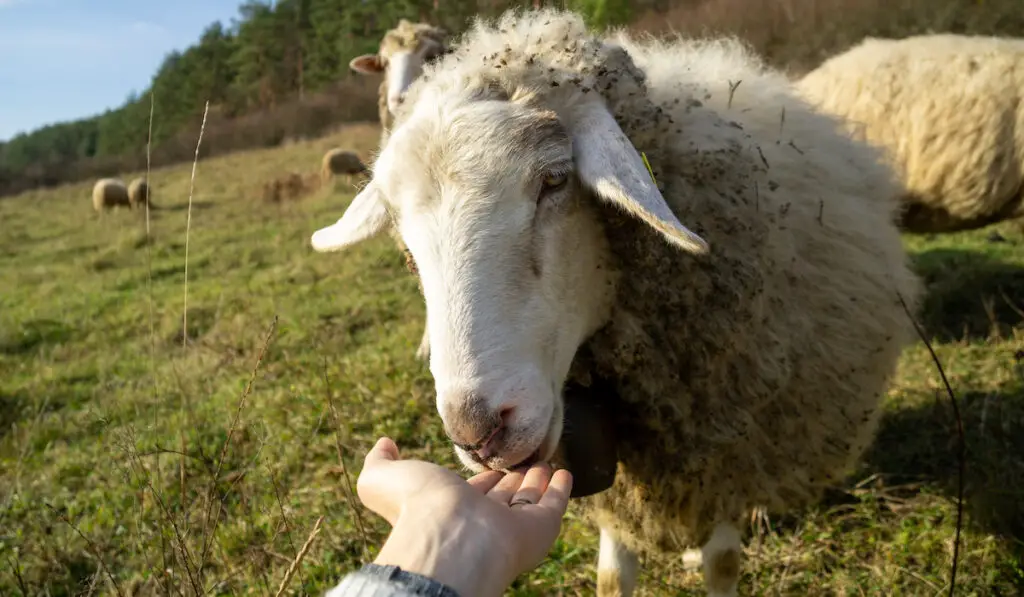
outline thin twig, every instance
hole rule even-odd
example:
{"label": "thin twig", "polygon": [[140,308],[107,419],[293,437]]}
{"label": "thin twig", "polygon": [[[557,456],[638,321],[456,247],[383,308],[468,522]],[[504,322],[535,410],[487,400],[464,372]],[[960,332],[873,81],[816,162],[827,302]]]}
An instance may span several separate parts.
{"label": "thin twig", "polygon": [[[183,349],[187,349],[188,341],[187,320],[188,298],[188,265],[190,232],[195,179],[199,153],[206,123],[209,105],[209,99],[205,104],[202,122],[197,142],[191,174],[186,227],[184,265],[184,287],[182,343]],[[186,498],[186,459],[182,456],[179,460],[179,483],[180,503],[183,513],[185,508]],[[184,426],[179,433],[180,449],[183,454],[187,451]],[[189,415],[190,409],[187,404],[187,395],[183,392],[182,399],[186,416],[191,419]],[[200,567],[199,574],[203,572]]]}
{"label": "thin twig", "polygon": [[147,285],[149,308],[150,338],[150,371],[152,376],[154,397],[155,399],[157,392],[155,370],[155,350],[156,344],[155,337],[154,304],[152,285],[152,258],[150,208],[151,190],[151,155],[152,133],[155,100],[152,88],[150,94],[151,102],[149,120],[149,129],[146,150],[146,196],[145,200],[147,260]]}
{"label": "thin twig", "polygon": [[262,348],[259,353],[247,384],[237,404],[235,414],[220,452],[213,478],[206,496],[206,502],[204,506],[204,512],[203,547],[200,560],[200,574],[203,569],[212,543],[211,539],[219,523],[220,515],[220,508],[217,509],[217,514],[214,520],[212,528],[209,528],[210,511],[212,499],[219,481],[225,457],[237,425],[241,412],[250,393],[260,366],[267,352],[278,323],[278,317],[276,313],[267,332]]}
{"label": "thin twig", "polygon": [[28,597],[29,593],[23,577],[20,571],[20,564],[16,557],[15,559],[9,559],[9,561],[20,589],[24,597]]}
{"label": "thin twig", "polygon": [[95,543],[91,540],[61,512],[49,504],[44,504],[83,539],[105,573],[119,597],[124,597],[120,587],[112,575],[109,569],[106,565]]}
{"label": "thin twig", "polygon": [[184,295],[183,318],[183,347],[187,347],[187,314],[188,292],[188,266],[189,242],[193,197],[195,177],[200,147],[202,138],[205,128],[209,105],[209,100],[207,100],[205,105],[202,123],[197,142],[191,176],[187,216],[185,247],[184,272]]}
{"label": "thin twig", "polygon": [[[143,473],[137,473],[155,500],[160,511],[170,525],[175,537],[180,558],[183,567],[195,594],[200,596],[203,592],[199,581],[193,573],[193,564],[182,532],[159,492],[155,488],[147,470],[133,446],[129,445],[129,458],[134,462],[134,467]],[[161,533],[161,548],[165,570],[169,569],[163,533]],[[158,476],[161,470],[159,457],[157,463]],[[170,581],[164,573],[165,583],[165,589]]]}
{"label": "thin twig", "polygon": [[356,504],[355,493],[344,457],[341,439],[341,431],[340,421],[334,403],[327,368],[327,360],[325,356],[323,363],[323,373],[328,401],[334,423],[337,455],[346,481],[347,490],[346,497],[354,516],[363,546],[364,558],[369,559],[369,543],[358,505]]}
{"label": "thin twig", "polygon": [[324,517],[320,516],[316,522],[309,536],[294,560],[286,572],[285,576],[282,580],[275,597],[281,597],[298,567],[311,547],[313,542],[318,534]]}
{"label": "thin twig", "polygon": [[[277,504],[280,512],[282,523],[284,525],[286,538],[291,548],[297,552],[296,547],[292,538],[292,529],[285,512],[279,486],[276,480],[273,469],[268,465],[267,467]],[[300,571],[300,582],[304,581]]]}
{"label": "thin twig", "polygon": [[955,538],[953,555],[950,575],[949,596],[953,597],[955,591],[963,513],[963,503],[966,451],[965,437],[962,420],[956,396],[948,380],[941,362],[920,325],[912,314],[901,294],[897,293],[902,306],[920,338],[925,344],[940,375],[951,403],[957,426],[958,442],[958,469],[957,512]]}

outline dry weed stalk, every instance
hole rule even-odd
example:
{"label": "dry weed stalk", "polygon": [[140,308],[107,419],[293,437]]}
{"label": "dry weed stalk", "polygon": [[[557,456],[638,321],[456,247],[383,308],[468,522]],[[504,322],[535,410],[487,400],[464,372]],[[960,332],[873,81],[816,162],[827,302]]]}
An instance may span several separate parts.
{"label": "dry weed stalk", "polygon": [[317,520],[309,536],[294,560],[289,567],[274,597],[281,597],[298,567],[311,547],[313,542],[320,531],[322,522],[324,517],[320,516]]}
{"label": "dry weed stalk", "polygon": [[358,505],[355,498],[355,493],[344,457],[341,438],[341,424],[335,406],[327,369],[327,360],[325,356],[323,363],[323,374],[328,402],[335,428],[336,448],[340,466],[346,481],[346,498],[353,513],[362,542],[364,559],[369,559],[369,543]]}
{"label": "dry weed stalk", "polygon": [[203,545],[200,559],[199,570],[201,575],[209,554],[209,550],[212,545],[212,537],[216,532],[221,516],[223,495],[217,502],[218,506],[211,528],[210,524],[211,506],[227,452],[238,423],[241,412],[250,393],[260,366],[269,347],[278,323],[278,316],[275,315],[268,330],[262,347],[258,355],[247,384],[237,404],[235,413],[219,455],[217,465],[207,493],[205,497],[202,541]]}
{"label": "dry weed stalk", "polygon": [[49,504],[44,504],[86,542],[90,552],[96,559],[100,567],[108,578],[115,591],[119,597],[125,597],[119,585],[112,575],[108,567],[102,557],[99,550],[93,541],[86,536],[80,529],[67,518],[65,514]]}
{"label": "dry weed stalk", "polygon": [[22,591],[23,597],[28,597],[29,593],[24,579],[20,570],[20,563],[17,552],[16,550],[14,559],[9,559],[9,563],[16,579],[20,590]]}
{"label": "dry weed stalk", "polygon": [[949,596],[953,597],[955,591],[962,526],[964,485],[966,458],[966,448],[963,424],[956,396],[947,377],[941,362],[920,325],[909,309],[902,295],[896,293],[906,314],[911,321],[918,335],[925,345],[940,375],[951,404],[957,426],[958,442],[958,475],[956,528],[950,576]]}
{"label": "dry weed stalk", "polygon": [[183,317],[183,335],[182,339],[183,347],[187,347],[187,315],[188,293],[188,267],[189,241],[192,211],[195,178],[198,159],[202,138],[205,128],[209,106],[209,99],[205,104],[204,112],[200,131],[197,142],[192,168],[188,204],[185,243],[184,276],[184,294]]}

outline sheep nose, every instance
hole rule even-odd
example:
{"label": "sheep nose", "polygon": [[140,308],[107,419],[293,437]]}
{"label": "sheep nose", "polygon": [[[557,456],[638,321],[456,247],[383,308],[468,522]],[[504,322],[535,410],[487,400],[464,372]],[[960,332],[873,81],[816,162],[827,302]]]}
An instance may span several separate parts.
{"label": "sheep nose", "polygon": [[494,456],[494,444],[505,427],[506,420],[512,409],[508,408],[492,409],[483,397],[473,392],[464,391],[450,394],[444,399],[441,413],[445,431],[455,445],[467,451],[476,454],[481,460]]}

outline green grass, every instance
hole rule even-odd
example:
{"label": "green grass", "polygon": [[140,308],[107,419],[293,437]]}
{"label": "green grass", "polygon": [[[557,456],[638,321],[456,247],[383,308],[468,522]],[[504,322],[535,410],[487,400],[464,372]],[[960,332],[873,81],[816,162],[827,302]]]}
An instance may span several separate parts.
{"label": "green grass", "polygon": [[[353,190],[342,182],[294,203],[268,204],[260,200],[260,183],[287,169],[315,170],[323,151],[335,143],[367,152],[378,140],[374,127],[354,127],[322,140],[204,160],[198,164],[189,243],[187,347],[182,344],[185,236],[191,164],[153,172],[152,244],[147,247],[144,220],[138,213],[93,213],[86,183],[0,200],[0,595],[117,594],[191,594],[194,583],[213,594],[272,595],[319,517],[323,527],[288,588],[294,594],[319,594],[377,550],[388,530],[385,523],[348,498],[340,452],[354,482],[363,454],[381,434],[391,435],[409,455],[456,466],[434,409],[432,379],[413,355],[422,332],[423,302],[390,239],[377,239],[345,254],[317,255],[307,247],[311,232],[340,216]],[[816,508],[752,526],[743,594],[856,595],[938,595],[948,583],[956,515],[956,447],[952,411],[925,348],[919,344],[907,350],[879,436],[860,470]],[[968,448],[966,518],[960,555],[959,595],[1012,595],[1024,589],[1024,363],[1015,362],[1024,348],[1024,251],[1020,234],[1007,225],[973,233],[907,240],[931,289],[922,317],[961,401]],[[544,566],[518,580],[512,595],[594,594],[597,534],[571,512],[561,537]],[[675,558],[644,562],[640,595],[701,595],[701,578]],[[206,508],[215,477],[212,513],[221,513],[215,529]],[[267,337],[271,339],[247,394],[246,389]],[[152,303],[148,283],[147,252],[152,255]],[[988,239],[997,228],[1007,241]]]}

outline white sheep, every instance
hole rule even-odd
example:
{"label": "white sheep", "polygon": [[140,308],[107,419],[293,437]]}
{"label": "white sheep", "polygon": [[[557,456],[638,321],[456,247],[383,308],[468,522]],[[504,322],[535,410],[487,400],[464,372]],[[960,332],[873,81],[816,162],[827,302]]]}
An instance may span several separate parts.
{"label": "white sheep", "polygon": [[901,227],[913,233],[941,233],[974,229],[1024,215],[1024,39],[938,34],[895,39],[867,38],[851,49],[829,59],[795,83],[799,92],[817,108],[848,120],[848,130],[858,137],[883,147],[907,187]]}
{"label": "white sheep", "polygon": [[448,33],[445,29],[425,23],[415,23],[403,18],[395,27],[386,31],[383,36],[377,53],[360,55],[350,61],[349,68],[357,74],[368,75],[384,74],[378,92],[378,109],[382,129],[381,146],[385,144],[393,122],[393,113],[403,100],[405,92],[409,86],[422,72],[424,67],[449,51],[446,41]]}
{"label": "white sheep", "polygon": [[[424,66],[432,63],[450,50],[446,40],[448,33],[445,29],[425,23],[414,23],[402,18],[396,27],[387,31],[384,35],[377,53],[358,56],[350,61],[350,68],[355,72],[363,75],[384,73],[378,92],[378,108],[381,125],[381,148],[386,144],[394,118],[392,113],[402,103],[406,89],[422,73]],[[415,355],[421,360],[429,359],[429,337],[425,329]],[[408,251],[398,235],[392,232],[392,237],[399,249],[408,256]]]}
{"label": "white sheep", "polygon": [[92,203],[95,210],[99,212],[112,207],[119,206],[130,207],[131,205],[128,189],[122,180],[114,178],[105,178],[97,181],[94,185],[92,192]]}
{"label": "white sheep", "polygon": [[[734,40],[655,42],[593,37],[576,14],[547,9],[476,22],[453,51],[412,85],[369,182],[335,224],[314,232],[314,251],[336,251],[395,225],[416,261],[426,301],[438,411],[462,463],[472,471],[505,470],[576,447],[566,464],[587,495],[578,502],[600,529],[598,596],[631,595],[638,575],[638,553],[701,546],[706,588],[711,596],[735,595],[741,568],[741,520],[756,506],[777,514],[813,503],[825,487],[841,480],[872,439],[883,394],[912,330],[899,296],[914,310],[920,293],[894,222],[899,188],[880,151],[848,137],[836,119],[817,113],[795,96],[789,83]],[[611,412],[614,433],[589,438],[593,455],[617,442],[615,477],[606,491],[592,483],[592,463],[574,419],[588,400]]]}
{"label": "white sheep", "polygon": [[130,205],[134,208],[141,208],[148,204],[152,207],[152,191],[147,181],[144,177],[137,177],[130,182],[127,189]]}

